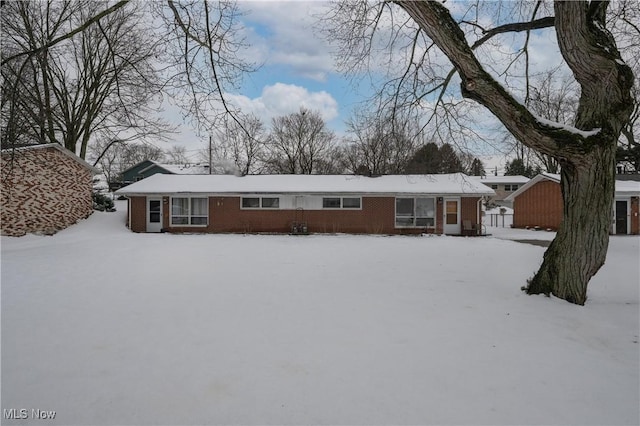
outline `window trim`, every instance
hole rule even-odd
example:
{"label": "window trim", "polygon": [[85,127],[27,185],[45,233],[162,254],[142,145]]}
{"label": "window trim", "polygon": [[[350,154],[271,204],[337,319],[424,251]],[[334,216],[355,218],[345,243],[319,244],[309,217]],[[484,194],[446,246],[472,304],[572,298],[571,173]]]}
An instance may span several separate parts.
{"label": "window trim", "polygon": [[[436,197],[430,196],[425,197],[421,196],[403,196],[403,197],[394,197],[394,227],[397,229],[435,229],[437,221],[436,219],[437,213],[437,201]],[[433,216],[431,217],[423,216],[417,217],[417,200],[419,199],[430,199],[433,203]],[[412,215],[408,216],[398,216],[397,207],[397,199],[412,199],[413,209]],[[398,225],[398,217],[403,218],[412,218],[413,225]],[[417,225],[418,219],[433,219],[433,225]]]}
{"label": "window trim", "polygon": [[[169,202],[169,227],[191,227],[198,228],[207,227],[209,224],[209,197],[195,196],[171,196]],[[173,212],[173,203],[174,199],[188,199],[188,214],[174,215]],[[206,209],[205,207],[206,215],[196,215],[192,214],[193,210],[193,199],[199,199],[206,200]],[[174,217],[187,218],[189,223],[185,224],[174,224],[173,221]],[[206,218],[206,223],[202,224],[193,224],[192,221],[195,218],[202,218]]]}

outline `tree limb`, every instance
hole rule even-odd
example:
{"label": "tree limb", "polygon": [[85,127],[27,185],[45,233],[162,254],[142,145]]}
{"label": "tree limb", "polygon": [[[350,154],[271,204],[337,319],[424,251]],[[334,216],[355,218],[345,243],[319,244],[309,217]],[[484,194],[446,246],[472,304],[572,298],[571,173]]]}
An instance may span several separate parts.
{"label": "tree limb", "polygon": [[30,57],[49,49],[55,45],[74,36],[74,35],[83,31],[96,22],[127,4],[130,0],[122,0],[114,5],[87,20],[84,24],[78,27],[72,31],[54,39],[44,45],[34,49],[15,54],[3,59],[0,65],[4,65],[13,60],[23,56],[28,56]]}
{"label": "tree limb", "polygon": [[[396,1],[413,18],[451,61],[462,79],[461,88],[463,96],[475,100],[489,109],[518,140],[526,141],[529,146],[546,154],[562,157],[566,155],[566,150],[575,151],[575,145],[567,142],[585,139],[577,133],[541,124],[532,113],[486,72],[475,56],[472,49],[467,43],[465,36],[446,8],[437,2]],[[532,27],[532,22],[523,24],[505,25],[501,30],[508,28],[525,30]],[[532,21],[534,25],[548,26],[551,22],[547,19]]]}

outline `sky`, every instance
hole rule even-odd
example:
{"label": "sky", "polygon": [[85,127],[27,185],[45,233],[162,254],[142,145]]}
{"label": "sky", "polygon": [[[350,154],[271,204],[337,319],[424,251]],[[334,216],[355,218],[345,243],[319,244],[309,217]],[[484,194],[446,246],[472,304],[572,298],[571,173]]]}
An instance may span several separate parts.
{"label": "sky", "polygon": [[[327,4],[319,1],[239,1],[239,7],[245,14],[240,20],[248,47],[246,54],[253,62],[261,65],[257,71],[244,76],[240,90],[235,93],[227,93],[225,97],[245,113],[251,113],[260,118],[268,127],[272,118],[296,112],[302,107],[318,111],[330,129],[340,136],[345,135],[345,121],[372,96],[371,82],[363,75],[361,79],[349,78],[337,70],[332,52],[335,48],[316,31],[317,15],[326,10]],[[186,146],[189,157],[195,160],[199,151],[205,148],[208,142],[207,134],[198,138],[187,122],[182,125],[172,144]],[[502,171],[506,160],[505,153],[496,150],[494,146],[480,146],[474,153],[485,161],[485,169],[493,170],[497,167]],[[533,53],[532,62],[545,67],[553,57],[551,49],[546,46],[547,40],[536,40],[535,35],[531,43],[541,43],[542,48]],[[175,119],[183,116],[176,107],[167,106],[167,115]],[[485,122],[496,123],[489,113],[485,111],[487,116]],[[453,3],[449,7],[453,9],[460,8],[464,3]],[[505,45],[492,45],[491,49],[497,50],[504,49]]]}
{"label": "sky", "polygon": [[[322,11],[326,3],[314,1],[242,1],[238,4],[243,12],[242,23],[246,41],[249,46],[246,54],[249,60],[259,65],[258,70],[243,77],[241,90],[237,93],[226,93],[227,98],[245,113],[252,113],[261,119],[268,126],[272,118],[296,112],[302,107],[319,112],[329,128],[339,134],[344,133],[344,122],[356,104],[365,100],[370,95],[367,91],[358,93],[352,82],[336,70],[330,47],[313,29],[315,21],[314,15]],[[206,135],[199,137],[194,133],[189,123],[181,125],[181,133],[175,137],[175,144],[186,146],[189,151],[204,148],[207,141]],[[177,118],[182,117],[176,107],[166,106],[169,117]]]}

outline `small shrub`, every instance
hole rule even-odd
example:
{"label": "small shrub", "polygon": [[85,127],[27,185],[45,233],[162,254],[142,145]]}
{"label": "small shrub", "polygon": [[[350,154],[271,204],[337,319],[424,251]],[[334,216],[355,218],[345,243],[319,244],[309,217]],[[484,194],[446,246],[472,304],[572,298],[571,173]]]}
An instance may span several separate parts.
{"label": "small shrub", "polygon": [[96,210],[101,211],[114,212],[116,209],[113,201],[110,197],[100,193],[94,192],[92,197],[93,199],[93,208]]}

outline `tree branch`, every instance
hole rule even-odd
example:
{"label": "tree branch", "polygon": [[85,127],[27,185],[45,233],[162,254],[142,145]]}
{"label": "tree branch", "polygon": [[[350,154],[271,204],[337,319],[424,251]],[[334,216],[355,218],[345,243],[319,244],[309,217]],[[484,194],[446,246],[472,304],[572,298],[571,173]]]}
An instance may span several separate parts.
{"label": "tree branch", "polygon": [[[575,132],[568,132],[556,127],[544,125],[523,105],[519,102],[486,72],[475,56],[471,47],[467,44],[465,36],[446,8],[437,2],[396,1],[413,18],[451,61],[462,79],[461,88],[463,96],[476,101],[488,108],[517,139],[524,141],[531,147],[549,155],[558,156],[566,156],[566,150],[574,151],[575,145],[568,142],[582,141],[584,137]],[[530,29],[534,26],[547,27],[551,22],[548,18],[527,23],[513,24],[497,27],[498,31]],[[480,40],[487,40],[488,35]]]}
{"label": "tree branch", "polygon": [[23,56],[27,56],[31,57],[48,49],[61,42],[74,36],[74,35],[83,31],[96,22],[127,4],[130,0],[122,0],[114,5],[87,20],[84,24],[78,27],[72,31],[54,39],[42,46],[31,50],[18,53],[3,59],[0,65],[4,66],[6,63]]}

